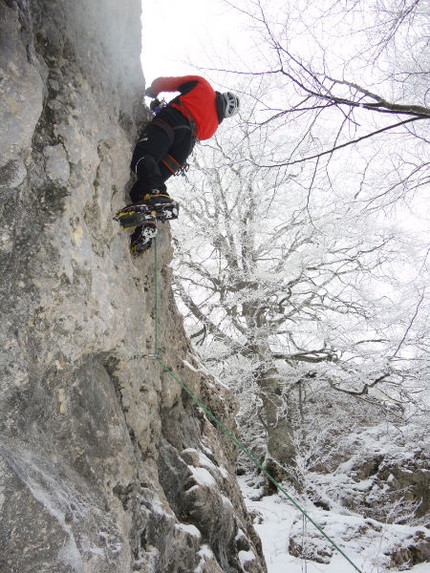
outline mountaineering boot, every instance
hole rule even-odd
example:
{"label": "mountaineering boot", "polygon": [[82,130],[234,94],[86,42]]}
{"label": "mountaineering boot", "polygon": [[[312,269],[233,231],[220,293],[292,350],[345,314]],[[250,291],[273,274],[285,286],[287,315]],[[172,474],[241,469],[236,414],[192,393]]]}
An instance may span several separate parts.
{"label": "mountaineering boot", "polygon": [[146,221],[156,219],[163,222],[170,220],[177,219],[179,212],[179,204],[164,193],[147,193],[141,203],[129,205],[117,212],[114,219],[119,222],[123,229],[128,229],[141,226]]}
{"label": "mountaineering boot", "polygon": [[174,200],[165,192],[156,190],[152,190],[148,193],[144,195],[143,204],[147,206],[155,215],[157,219],[163,222],[167,220],[177,219],[179,214],[179,204]]}
{"label": "mountaineering boot", "polygon": [[171,203],[175,203],[171,197],[167,193],[154,189],[145,194],[143,201],[143,203],[150,206]]}
{"label": "mountaineering boot", "polygon": [[133,256],[137,256],[143,253],[150,248],[152,244],[152,240],[157,234],[156,219],[155,221],[155,217],[153,220],[148,220],[142,225],[137,227],[131,236],[130,241],[130,252]]}

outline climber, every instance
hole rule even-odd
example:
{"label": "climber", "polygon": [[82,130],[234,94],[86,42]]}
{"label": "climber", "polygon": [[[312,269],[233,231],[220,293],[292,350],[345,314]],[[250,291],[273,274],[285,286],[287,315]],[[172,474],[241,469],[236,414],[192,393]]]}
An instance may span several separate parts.
{"label": "climber", "polygon": [[176,92],[180,94],[163,107],[146,127],[135,147],[130,167],[137,176],[137,180],[130,191],[130,195],[133,205],[120,211],[116,216],[121,224],[121,213],[128,215],[133,211],[146,208],[146,212],[154,207],[152,219],[145,215],[143,225],[137,226],[131,237],[130,249],[133,255],[148,249],[157,232],[155,215],[161,209],[165,214],[164,219],[177,217],[177,211],[171,205],[177,205],[167,193],[165,181],[174,174],[178,173],[183,169],[196,141],[206,140],[213,136],[223,119],[234,116],[239,111],[239,98],[231,92],[220,93],[214,90],[203,77],[190,75],[182,77],[160,77],[154,80],[149,88],[145,90],[145,95],[154,99],[162,92]]}

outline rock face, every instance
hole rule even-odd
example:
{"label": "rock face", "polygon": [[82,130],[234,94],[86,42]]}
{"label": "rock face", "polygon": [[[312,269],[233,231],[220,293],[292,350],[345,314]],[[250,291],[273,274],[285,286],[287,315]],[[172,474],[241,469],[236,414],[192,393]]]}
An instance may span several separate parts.
{"label": "rock face", "polygon": [[140,64],[140,0],[0,0],[0,132],[1,305],[0,344],[0,569],[1,573],[216,572],[266,572],[259,542],[243,503],[234,473],[236,454],[230,441],[220,433],[177,381],[181,380],[233,433],[235,404],[228,390],[206,375],[190,347],[172,296],[170,262],[172,253],[168,223],[161,226],[156,248],[136,262],[129,257],[127,233],[120,233],[111,215],[125,204],[131,152],[144,111],[139,104],[144,85]]}

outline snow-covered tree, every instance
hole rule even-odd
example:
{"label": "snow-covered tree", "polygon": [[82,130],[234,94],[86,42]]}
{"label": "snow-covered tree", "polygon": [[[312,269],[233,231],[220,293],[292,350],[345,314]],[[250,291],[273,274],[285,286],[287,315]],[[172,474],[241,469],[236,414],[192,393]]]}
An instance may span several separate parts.
{"label": "snow-covered tree", "polygon": [[[326,401],[334,390],[368,403],[386,406],[386,412],[405,412],[405,406],[422,407],[421,394],[428,366],[429,339],[426,324],[429,305],[426,290],[428,275],[428,252],[425,242],[424,196],[428,188],[428,135],[430,114],[422,77],[426,68],[416,54],[424,47],[419,37],[427,3],[414,2],[409,11],[388,10],[388,3],[348,2],[299,2],[289,14],[272,12],[276,5],[256,1],[238,6],[247,12],[265,41],[258,40],[259,58],[236,74],[243,87],[241,123],[228,133],[224,127],[219,137],[196,151],[189,189],[181,211],[187,214],[177,232],[178,243],[177,294],[187,309],[192,336],[209,366],[241,396],[243,434],[251,449],[267,464],[279,463],[281,477],[297,453],[297,437],[293,434],[305,415],[306,397],[319,395]],[[402,71],[389,60],[402,44],[411,48]],[[393,33],[380,35],[390,20]]]}

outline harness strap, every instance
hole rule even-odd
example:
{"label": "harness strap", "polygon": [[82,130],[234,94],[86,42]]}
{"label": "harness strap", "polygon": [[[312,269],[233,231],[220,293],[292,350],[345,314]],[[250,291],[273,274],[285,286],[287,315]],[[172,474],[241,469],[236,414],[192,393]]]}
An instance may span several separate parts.
{"label": "harness strap", "polygon": [[172,107],[177,109],[185,116],[189,123],[193,139],[197,139],[197,128],[193,118],[191,114],[184,104],[179,101],[172,104]]}
{"label": "harness strap", "polygon": [[153,118],[151,123],[156,126],[160,127],[167,135],[169,139],[169,146],[173,145],[174,139],[174,134],[173,129],[168,122],[158,117],[154,117],[156,118]]}
{"label": "harness strap", "polygon": [[172,155],[168,154],[166,154],[161,160],[162,163],[168,168],[171,173],[175,175],[180,171],[182,170],[182,166]]}

